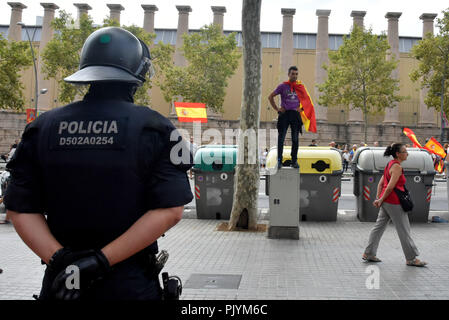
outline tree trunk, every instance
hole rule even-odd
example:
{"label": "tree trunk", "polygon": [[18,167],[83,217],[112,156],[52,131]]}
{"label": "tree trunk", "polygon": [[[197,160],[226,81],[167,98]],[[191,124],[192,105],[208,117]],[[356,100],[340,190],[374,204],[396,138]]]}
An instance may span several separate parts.
{"label": "tree trunk", "polygon": [[260,24],[261,0],[243,0],[242,17],[243,56],[244,66],[244,79],[240,123],[240,133],[238,139],[238,158],[234,183],[234,194],[233,205],[230,220],[228,226],[228,230],[234,230],[239,227],[251,230],[257,230],[257,209],[259,182],[259,169],[258,130],[260,118],[261,86],[261,49]]}
{"label": "tree trunk", "polygon": [[365,119],[364,126],[364,143],[367,144],[367,136],[368,120],[368,115],[366,107],[366,99],[364,99],[364,115]]}

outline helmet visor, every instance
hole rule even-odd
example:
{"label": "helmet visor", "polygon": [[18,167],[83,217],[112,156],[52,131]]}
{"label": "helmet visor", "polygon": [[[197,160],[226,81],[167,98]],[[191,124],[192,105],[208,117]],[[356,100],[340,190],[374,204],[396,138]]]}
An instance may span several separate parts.
{"label": "helmet visor", "polygon": [[71,83],[80,83],[103,82],[122,82],[135,83],[141,86],[142,81],[137,78],[124,70],[117,68],[109,66],[89,66],[84,68],[65,78],[64,77],[64,81]]}

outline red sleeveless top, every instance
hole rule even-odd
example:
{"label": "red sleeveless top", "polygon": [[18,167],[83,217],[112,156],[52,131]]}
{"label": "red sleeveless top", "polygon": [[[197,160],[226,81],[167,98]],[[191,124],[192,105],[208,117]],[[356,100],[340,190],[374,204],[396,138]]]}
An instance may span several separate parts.
{"label": "red sleeveless top", "polygon": [[[381,198],[384,193],[390,180],[391,176],[389,172],[394,163],[400,164],[399,161],[395,160],[391,160],[387,165],[384,170],[384,175],[383,173],[384,179],[382,189],[380,196]],[[395,191],[393,190],[390,194],[385,200],[385,202],[392,204],[400,204],[399,198],[398,197]],[[404,188],[405,182],[406,184],[406,179],[404,175],[402,169],[402,173],[397,183],[396,184],[395,188],[397,188],[400,190],[405,191]]]}

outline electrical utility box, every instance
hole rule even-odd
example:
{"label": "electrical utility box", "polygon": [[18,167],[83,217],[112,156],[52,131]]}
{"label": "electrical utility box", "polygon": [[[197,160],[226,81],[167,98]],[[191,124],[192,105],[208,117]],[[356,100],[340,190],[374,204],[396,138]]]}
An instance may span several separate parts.
{"label": "electrical utility box", "polygon": [[269,185],[270,192],[269,197],[270,222],[268,232],[268,238],[273,239],[299,239],[299,219],[300,213],[299,202],[300,174],[299,169],[296,169],[288,167],[283,167],[270,176]]}

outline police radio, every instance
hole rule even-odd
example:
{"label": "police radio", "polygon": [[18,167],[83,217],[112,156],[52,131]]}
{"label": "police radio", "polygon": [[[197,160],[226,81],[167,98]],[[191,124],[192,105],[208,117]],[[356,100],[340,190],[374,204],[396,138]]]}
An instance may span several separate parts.
{"label": "police radio", "polygon": [[165,273],[162,273],[163,287],[163,300],[178,300],[182,293],[182,283],[180,278],[176,276],[169,276],[167,272],[163,272]]}
{"label": "police radio", "polygon": [[[162,272],[163,294],[163,300],[178,300],[182,293],[182,283],[181,279],[177,276],[169,276],[167,272]],[[165,250],[161,250],[161,252],[155,257],[153,273],[154,271],[156,275],[160,275],[159,274],[165,265],[169,257],[169,253]]]}

